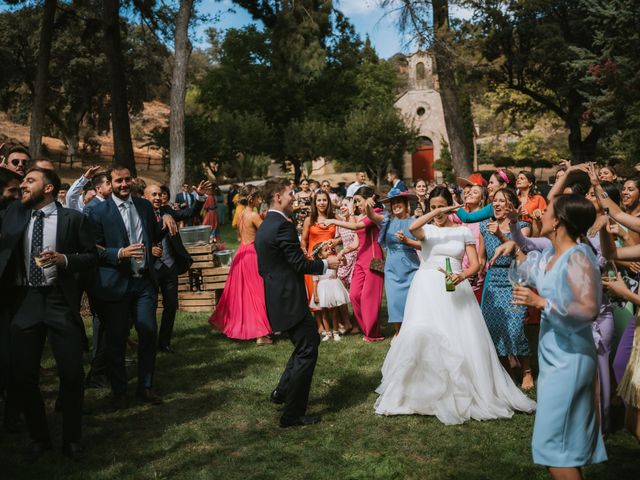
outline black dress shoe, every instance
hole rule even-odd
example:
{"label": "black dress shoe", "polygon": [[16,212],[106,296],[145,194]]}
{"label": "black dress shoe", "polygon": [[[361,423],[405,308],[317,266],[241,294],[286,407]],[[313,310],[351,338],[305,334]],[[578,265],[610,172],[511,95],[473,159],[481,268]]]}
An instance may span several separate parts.
{"label": "black dress shoe", "polygon": [[305,426],[317,424],[321,421],[321,416],[298,416],[300,417],[291,418],[281,417],[280,422],[280,427],[285,428],[297,426]]}
{"label": "black dress shoe", "polygon": [[271,402],[277,404],[283,404],[285,403],[285,399],[283,395],[276,389],[274,389],[271,394],[270,397]]}
{"label": "black dress shoe", "polygon": [[127,409],[129,405],[128,404],[128,400],[125,394],[121,394],[123,395],[114,395],[111,401],[111,405],[114,410],[120,410]]}
{"label": "black dress shoe", "polygon": [[160,352],[165,353],[176,353],[174,349],[170,346],[159,346],[158,349]]}
{"label": "black dress shoe", "polygon": [[162,397],[157,394],[152,388],[146,388],[148,389],[138,390],[137,397],[145,403],[149,403],[153,405],[159,405],[163,403]]}
{"label": "black dress shoe", "polygon": [[84,449],[80,443],[71,442],[66,444],[62,448],[62,454],[70,459],[75,461],[79,461],[83,459],[85,455],[84,454]]}
{"label": "black dress shoe", "polygon": [[51,443],[47,441],[43,442],[34,442],[26,449],[25,454],[25,461],[28,463],[34,463],[48,451],[52,449]]}

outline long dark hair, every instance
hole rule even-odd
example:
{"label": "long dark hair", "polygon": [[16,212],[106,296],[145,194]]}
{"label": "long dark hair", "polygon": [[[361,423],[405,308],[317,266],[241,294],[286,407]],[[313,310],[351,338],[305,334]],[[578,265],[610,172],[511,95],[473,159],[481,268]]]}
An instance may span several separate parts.
{"label": "long dark hair", "polygon": [[553,213],[560,223],[565,226],[568,234],[573,240],[579,240],[590,245],[590,243],[586,237],[586,233],[596,220],[596,210],[592,203],[583,196],[576,194],[563,194],[556,197],[553,204]]}
{"label": "long dark hair", "polygon": [[319,195],[324,195],[327,199],[328,203],[327,210],[325,214],[328,219],[332,219],[335,218],[334,210],[333,209],[333,205],[329,194],[323,191],[320,191],[313,195],[313,199],[311,204],[310,219],[310,223],[313,224],[317,223],[319,213],[316,205],[316,201]]}
{"label": "long dark hair", "polygon": [[[381,204],[377,203],[378,196],[373,188],[365,185],[358,188],[354,194],[354,196],[360,196],[365,199],[372,198],[376,201],[376,208],[382,208]],[[359,207],[356,206],[354,209],[354,214],[360,215],[361,213]]]}
{"label": "long dark hair", "polygon": [[430,201],[434,198],[440,197],[444,198],[448,206],[453,205],[453,198],[451,193],[446,186],[439,185],[435,187],[429,194],[427,202],[427,207],[430,208]]}
{"label": "long dark hair", "polygon": [[600,184],[603,189],[607,194],[612,201],[619,205],[620,204],[621,196],[620,190],[618,186],[611,182],[605,181],[600,183]]}
{"label": "long dark hair", "polygon": [[525,176],[530,183],[529,192],[529,196],[532,196],[540,194],[537,190],[536,179],[535,175],[531,172],[526,170],[522,170],[518,174]]}

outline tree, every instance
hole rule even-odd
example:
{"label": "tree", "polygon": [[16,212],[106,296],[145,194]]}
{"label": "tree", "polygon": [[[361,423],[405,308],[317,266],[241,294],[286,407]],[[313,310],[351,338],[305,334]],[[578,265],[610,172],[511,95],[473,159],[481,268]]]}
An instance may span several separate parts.
{"label": "tree", "polygon": [[193,11],[193,0],[180,0],[180,5],[175,24],[175,48],[173,72],[171,86],[170,109],[170,147],[169,151],[170,157],[170,190],[176,193],[185,180],[185,122],[184,122],[188,64],[191,51],[191,44],[188,37],[189,24]]}
{"label": "tree", "polygon": [[102,27],[104,38],[104,51],[107,56],[111,98],[111,116],[114,147],[114,151],[117,162],[129,168],[133,176],[137,173],[131,137],[129,114],[127,95],[126,68],[123,54],[120,27],[120,0],[102,0]]}
{"label": "tree", "polygon": [[418,131],[412,127],[407,127],[404,121],[392,105],[387,107],[370,107],[364,110],[355,110],[348,116],[344,125],[334,137],[334,157],[340,165],[347,166],[351,170],[362,170],[367,171],[370,177],[376,182],[380,182],[388,168],[392,166],[401,171],[404,154],[409,151],[415,151],[418,144]]}
{"label": "tree", "polygon": [[479,33],[483,56],[488,63],[483,66],[490,81],[497,85],[504,85],[529,97],[562,120],[568,130],[568,143],[573,162],[582,162],[595,159],[597,142],[605,131],[604,125],[593,121],[587,113],[588,96],[593,89],[583,81],[588,74],[588,65],[579,62],[579,51],[593,51],[594,39],[594,28],[587,23],[588,12],[583,1],[563,0],[541,0],[533,2],[526,0],[509,1],[491,0],[469,0],[464,3],[473,8],[481,28]]}
{"label": "tree", "polygon": [[470,105],[468,95],[457,79],[456,70],[460,67],[457,63],[449,17],[449,0],[381,0],[382,7],[395,9],[400,7],[400,19],[399,26],[401,30],[413,32],[424,46],[430,44],[433,51],[438,75],[445,122],[454,168],[458,175],[466,177],[470,174],[473,168],[473,141],[470,117]]}
{"label": "tree", "polygon": [[57,6],[57,0],[45,0],[40,30],[40,40],[38,46],[38,55],[37,70],[34,88],[34,96],[31,114],[30,132],[29,149],[32,157],[36,158],[41,155],[41,148],[45,116],[45,112],[47,105],[48,80],[49,76],[49,66],[55,19],[55,15]]}

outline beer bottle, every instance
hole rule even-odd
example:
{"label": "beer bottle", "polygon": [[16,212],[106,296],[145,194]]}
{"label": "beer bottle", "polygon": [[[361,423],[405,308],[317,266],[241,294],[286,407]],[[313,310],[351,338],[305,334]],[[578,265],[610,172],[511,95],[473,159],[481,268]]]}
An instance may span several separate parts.
{"label": "beer bottle", "polygon": [[451,281],[450,276],[451,276],[453,272],[451,267],[450,258],[446,257],[446,271],[447,277],[445,277],[445,284],[446,290],[447,292],[451,292],[455,291],[455,286],[453,282]]}

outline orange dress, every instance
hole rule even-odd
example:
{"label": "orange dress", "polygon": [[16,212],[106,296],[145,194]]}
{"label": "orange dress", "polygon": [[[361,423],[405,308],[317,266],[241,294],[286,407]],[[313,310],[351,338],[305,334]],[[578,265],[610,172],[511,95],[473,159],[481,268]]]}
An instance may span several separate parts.
{"label": "orange dress", "polygon": [[[307,254],[310,255],[316,245],[322,242],[334,239],[335,237],[337,227],[334,225],[326,226],[326,227],[319,224],[314,224],[309,227]],[[307,289],[309,299],[310,301],[313,294],[313,279],[311,275],[305,275],[305,282]]]}
{"label": "orange dress", "polygon": [[536,195],[529,196],[524,204],[525,208],[529,215],[522,216],[520,220],[530,223],[534,222],[531,216],[535,210],[540,210],[542,213],[547,208],[547,204],[544,198],[538,194],[534,194]]}

